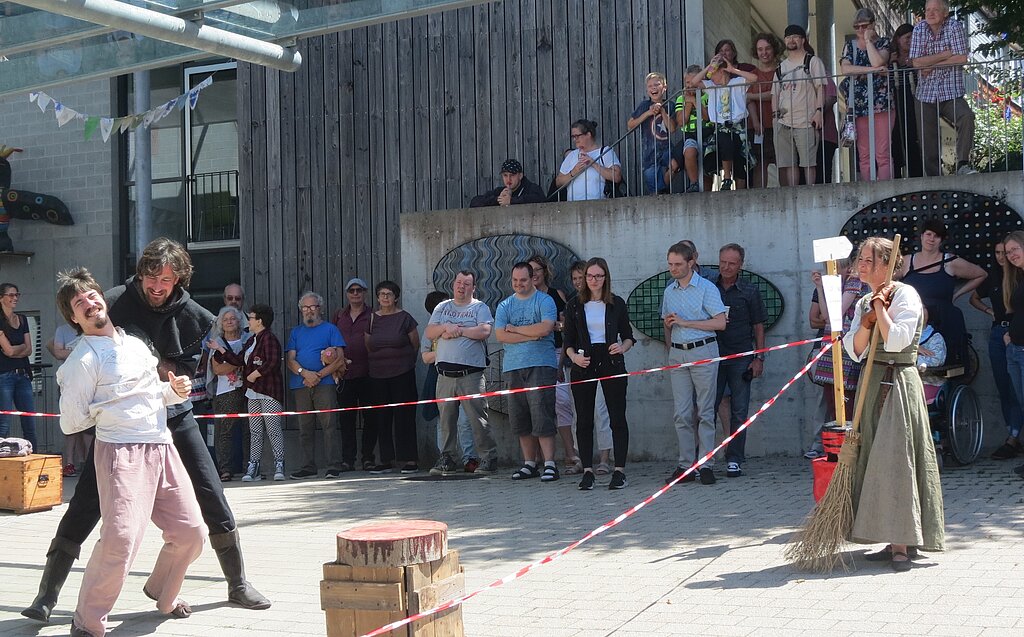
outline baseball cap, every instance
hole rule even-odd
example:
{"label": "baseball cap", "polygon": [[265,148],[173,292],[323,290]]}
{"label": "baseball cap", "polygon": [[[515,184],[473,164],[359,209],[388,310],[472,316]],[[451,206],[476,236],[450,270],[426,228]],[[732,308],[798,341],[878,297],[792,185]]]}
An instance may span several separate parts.
{"label": "baseball cap", "polygon": [[788,37],[792,35],[797,35],[805,39],[806,39],[806,31],[801,25],[791,24],[785,29],[784,36]]}
{"label": "baseball cap", "polygon": [[354,285],[358,285],[360,287],[364,289],[368,289],[369,287],[367,283],[363,279],[356,277],[350,279],[346,285],[344,290],[347,290]]}

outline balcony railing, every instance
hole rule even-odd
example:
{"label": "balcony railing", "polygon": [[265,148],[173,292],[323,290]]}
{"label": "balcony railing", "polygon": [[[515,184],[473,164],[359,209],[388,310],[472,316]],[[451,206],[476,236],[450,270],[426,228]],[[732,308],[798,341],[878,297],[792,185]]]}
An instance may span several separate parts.
{"label": "balcony railing", "polygon": [[238,170],[194,174],[187,178],[189,185],[189,243],[239,241]]}

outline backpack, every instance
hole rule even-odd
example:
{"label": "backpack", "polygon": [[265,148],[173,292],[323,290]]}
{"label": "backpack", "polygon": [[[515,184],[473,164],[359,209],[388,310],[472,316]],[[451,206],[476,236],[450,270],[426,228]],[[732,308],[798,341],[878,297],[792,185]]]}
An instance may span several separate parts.
{"label": "backpack", "polygon": [[[811,61],[814,56],[809,53],[805,53],[803,64],[803,68],[806,76],[811,77],[810,71],[810,67]],[[775,69],[775,74],[778,81],[782,81],[781,64]]]}
{"label": "backpack", "polygon": [[[628,192],[626,186],[626,182],[623,176],[618,183],[613,182],[610,180],[605,180],[604,194],[605,198],[619,198],[628,196]],[[607,146],[602,148],[602,155],[609,149]]]}

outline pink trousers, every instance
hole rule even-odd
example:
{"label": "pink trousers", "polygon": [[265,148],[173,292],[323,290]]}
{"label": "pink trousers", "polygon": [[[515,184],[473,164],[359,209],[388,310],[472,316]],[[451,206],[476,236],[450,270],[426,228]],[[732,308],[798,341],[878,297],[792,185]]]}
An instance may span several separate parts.
{"label": "pink trousers", "polygon": [[173,610],[188,567],[200,554],[208,532],[200,511],[192,484],[173,444],[129,443],[108,443],[96,440],[94,453],[96,476],[102,519],[100,536],[85,570],[74,621],[77,626],[98,637],[105,634],[108,615],[117,599],[140,547],[150,519],[163,533],[164,544],[144,589],[158,599],[157,608],[165,614]]}
{"label": "pink trousers", "polygon": [[872,159],[869,132],[872,127],[868,116],[860,116],[855,118],[856,135],[856,145],[861,182],[870,180],[870,173],[873,158],[876,165],[876,181],[890,180],[892,176],[890,144],[893,126],[892,111],[874,113],[874,122],[875,152]]}

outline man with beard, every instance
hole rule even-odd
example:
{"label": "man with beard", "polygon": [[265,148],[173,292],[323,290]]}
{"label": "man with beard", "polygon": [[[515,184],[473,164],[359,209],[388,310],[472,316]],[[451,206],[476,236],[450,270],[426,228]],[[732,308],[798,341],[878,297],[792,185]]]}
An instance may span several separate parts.
{"label": "man with beard", "polygon": [[[168,238],[159,238],[147,244],[137,264],[137,272],[122,285],[106,292],[109,319],[117,326],[142,340],[157,358],[159,377],[166,378],[168,373],[193,377],[195,370],[195,358],[213,322],[213,316],[191,298],[187,290],[193,271],[190,257],[182,245]],[[203,518],[209,530],[209,538],[228,583],[228,601],[250,609],[267,609],[272,604],[246,580],[235,520],[223,492],[216,467],[192,414],[192,404],[187,401],[167,408],[167,426],[196,493]],[[89,455],[73,496],[51,543],[38,593],[31,606],[21,611],[24,616],[41,621],[48,621],[60,591],[85,540],[100,520],[100,508],[92,450]]]}

